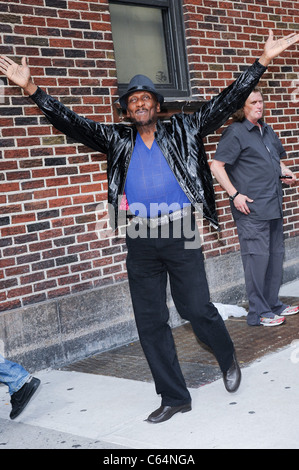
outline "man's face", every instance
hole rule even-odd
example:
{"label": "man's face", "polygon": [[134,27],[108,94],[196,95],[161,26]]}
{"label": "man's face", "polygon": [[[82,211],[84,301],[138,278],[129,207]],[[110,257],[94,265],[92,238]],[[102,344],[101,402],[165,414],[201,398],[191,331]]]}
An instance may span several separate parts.
{"label": "man's face", "polygon": [[244,108],[243,108],[246,119],[255,124],[257,123],[257,121],[263,117],[264,103],[263,98],[260,92],[252,92],[249,96],[245,103]]}
{"label": "man's face", "polygon": [[127,114],[134,123],[138,126],[144,126],[156,123],[160,109],[160,105],[157,100],[155,96],[151,93],[146,91],[140,91],[132,93],[128,98],[127,107]]}

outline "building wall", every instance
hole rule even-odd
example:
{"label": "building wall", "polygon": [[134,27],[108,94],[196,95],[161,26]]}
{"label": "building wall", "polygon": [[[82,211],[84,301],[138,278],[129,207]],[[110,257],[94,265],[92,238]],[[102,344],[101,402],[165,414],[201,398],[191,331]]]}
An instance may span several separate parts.
{"label": "building wall", "polygon": [[[126,250],[123,236],[109,237],[98,227],[102,219],[101,204],[106,201],[107,184],[105,155],[100,155],[62,135],[50,125],[33,102],[16,87],[2,79],[0,111],[1,136],[0,159],[0,254],[0,336],[4,341],[7,354],[18,359],[26,357],[27,363],[43,366],[73,359],[87,353],[112,347],[136,337],[128,290],[125,264]],[[108,124],[117,119],[113,103],[117,95],[117,83],[108,0],[13,0],[9,2],[0,0],[0,53],[20,60],[23,55],[27,56],[34,80],[41,87],[80,114]],[[262,0],[238,1],[202,0],[183,0],[192,100],[209,99],[234,80],[238,74],[260,56],[270,27],[278,36],[299,30],[299,16],[296,1]],[[295,46],[270,65],[261,82],[267,99],[267,122],[273,125],[288,153],[287,163],[299,174],[298,134],[299,70],[298,46]],[[204,221],[203,228],[203,245],[212,297],[216,300],[239,302],[244,296],[244,287],[237,235],[231,216],[227,196],[215,182],[216,197],[221,229],[220,235]],[[299,235],[298,202],[299,188],[285,189],[284,207],[286,247],[285,280],[294,279],[298,274],[298,239]],[[211,160],[222,129],[206,139],[206,149]]]}
{"label": "building wall", "polygon": [[[250,64],[261,55],[269,30],[272,29],[276,38],[295,32],[299,29],[297,1],[254,0],[234,2],[233,1],[185,1],[184,4],[187,44],[192,95],[209,99],[228,85]],[[271,124],[280,137],[288,155],[287,163],[298,173],[299,132],[298,128],[299,114],[299,65],[298,46],[294,46],[270,64],[260,83],[265,95],[267,124]],[[219,240],[216,233],[206,226],[204,245],[206,257],[217,256],[238,250],[237,233],[232,219],[227,196],[216,183],[215,188],[218,207],[218,211],[222,232]],[[284,189],[285,237],[290,238],[298,236],[299,221],[298,212],[298,184],[296,188]],[[211,160],[223,127],[217,133],[207,139],[206,149]]]}

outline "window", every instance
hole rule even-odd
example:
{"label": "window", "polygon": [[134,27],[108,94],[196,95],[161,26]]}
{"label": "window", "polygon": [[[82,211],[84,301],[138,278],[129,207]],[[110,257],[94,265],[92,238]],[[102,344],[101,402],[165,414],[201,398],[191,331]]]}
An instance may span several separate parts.
{"label": "window", "polygon": [[189,86],[184,27],[181,0],[133,0],[129,1],[121,0],[110,0],[110,9],[116,64],[120,94],[126,91],[128,83],[135,74],[146,74],[155,84],[157,89],[166,98],[180,98],[189,96]]}

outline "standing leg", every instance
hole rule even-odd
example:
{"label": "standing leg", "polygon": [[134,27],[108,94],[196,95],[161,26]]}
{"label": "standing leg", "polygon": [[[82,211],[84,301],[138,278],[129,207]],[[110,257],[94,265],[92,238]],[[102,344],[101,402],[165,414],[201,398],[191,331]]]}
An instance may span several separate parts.
{"label": "standing leg", "polygon": [[252,326],[260,324],[260,317],[266,317],[273,318],[274,314],[269,303],[269,295],[271,295],[269,291],[272,287],[274,278],[270,279],[273,273],[273,266],[270,267],[274,259],[270,255],[270,233],[271,221],[262,221],[251,219],[247,217],[243,217],[236,221],[237,225],[244,271],[246,289],[249,303],[249,310],[247,318],[247,323]]}
{"label": "standing leg", "polygon": [[127,259],[127,269],[134,312],[138,331],[141,344],[151,370],[155,383],[157,393],[161,394],[163,406],[177,407],[191,402],[191,398],[185,383],[178,360],[171,329],[168,324],[169,314],[166,302],[166,294],[167,274],[165,265],[159,256],[156,246],[160,240],[138,238],[134,239],[127,237],[128,254]]}
{"label": "standing leg", "polygon": [[233,344],[223,320],[215,306],[210,301],[210,295],[205,271],[203,254],[201,248],[191,249],[185,249],[185,241],[178,239],[172,247],[173,253],[163,250],[164,254],[164,260],[168,268],[172,296],[176,307],[181,317],[189,321],[198,339],[211,348],[217,359],[222,372],[226,372],[232,364],[234,349]]}
{"label": "standing leg", "polygon": [[283,268],[284,250],[283,225],[283,219],[276,219],[271,221],[270,228],[270,246],[269,255],[270,255],[267,272],[265,278],[264,295],[273,313],[279,316],[287,306],[281,302],[278,296],[282,281]]}

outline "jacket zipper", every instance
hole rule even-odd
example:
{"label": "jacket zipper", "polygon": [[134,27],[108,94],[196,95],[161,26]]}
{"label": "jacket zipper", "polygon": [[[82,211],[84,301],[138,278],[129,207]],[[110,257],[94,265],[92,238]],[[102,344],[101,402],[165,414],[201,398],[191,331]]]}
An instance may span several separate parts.
{"label": "jacket zipper", "polygon": [[[172,172],[182,190],[188,198],[189,199],[191,204],[196,211],[200,210],[201,213],[203,217],[206,217],[204,214],[203,210],[198,207],[199,205],[200,204],[196,202],[194,197],[190,192],[188,188],[183,188],[182,185],[174,173],[171,168],[170,169]],[[215,229],[220,230],[218,226],[209,218],[206,219],[209,220],[210,223]],[[165,154],[160,145],[157,139],[156,138],[157,145],[158,145],[168,164],[169,164],[167,158],[166,160]],[[156,134],[157,136],[157,131]]]}
{"label": "jacket zipper", "polygon": [[[132,159],[132,157],[134,149],[134,141],[133,130],[134,129],[130,128],[131,136],[131,145],[132,143],[131,150],[131,154],[127,162],[127,166],[126,170],[123,184],[121,188],[121,194],[123,198],[125,185],[126,183],[127,175],[131,159]],[[119,211],[120,203],[120,202],[118,202],[118,209]]]}

